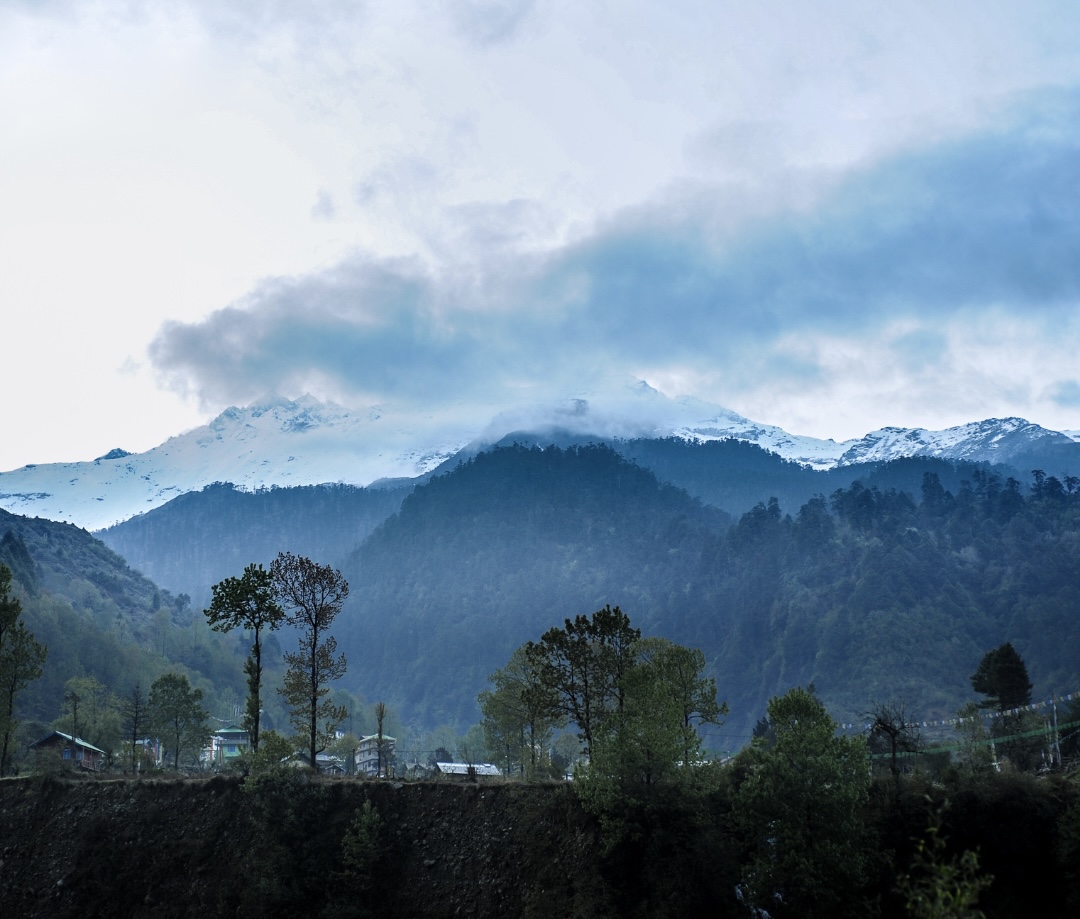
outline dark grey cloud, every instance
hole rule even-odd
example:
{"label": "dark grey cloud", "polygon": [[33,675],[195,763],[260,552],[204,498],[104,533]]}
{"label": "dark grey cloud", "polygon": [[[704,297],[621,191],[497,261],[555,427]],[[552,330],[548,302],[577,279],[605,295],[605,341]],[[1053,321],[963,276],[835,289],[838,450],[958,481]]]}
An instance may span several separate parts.
{"label": "dark grey cloud", "polygon": [[[1080,295],[1080,93],[1061,93],[1031,101],[1022,118],[980,135],[899,156],[850,177],[813,209],[756,219],[731,240],[713,233],[720,204],[704,188],[693,205],[658,203],[611,221],[587,238],[542,257],[526,257],[495,245],[485,262],[435,271],[419,263],[355,258],[322,275],[266,282],[245,300],[192,325],[173,323],[162,329],[150,352],[164,375],[214,401],[234,401],[320,374],[355,392],[418,400],[466,398],[479,391],[530,381],[564,384],[595,372],[664,366],[723,371],[734,385],[759,375],[811,381],[824,372],[809,359],[794,363],[776,349],[780,341],[793,335],[878,336],[891,324],[904,319],[914,328],[891,343],[895,356],[915,373],[947,358],[946,340],[934,327],[952,319],[976,324],[991,311],[1049,327],[1074,314]],[[505,219],[513,207],[493,213],[492,233],[500,239],[514,236]]]}

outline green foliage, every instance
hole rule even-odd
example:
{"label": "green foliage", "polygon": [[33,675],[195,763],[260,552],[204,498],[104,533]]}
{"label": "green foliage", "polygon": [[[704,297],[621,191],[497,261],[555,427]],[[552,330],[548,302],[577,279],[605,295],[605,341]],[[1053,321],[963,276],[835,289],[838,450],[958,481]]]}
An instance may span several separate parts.
{"label": "green foliage", "polygon": [[685,725],[678,695],[673,686],[665,681],[663,672],[649,663],[641,663],[629,669],[623,680],[625,696],[623,709],[615,714],[596,750],[588,769],[589,774],[617,777],[621,786],[648,788],[694,772],[700,755],[700,743],[695,730]]}
{"label": "green foliage", "polygon": [[271,730],[263,732],[258,751],[249,750],[242,752],[240,758],[240,770],[251,776],[257,777],[270,773],[276,773],[284,770],[295,771],[295,767],[287,761],[295,754],[295,745],[287,738],[275,731]]}
{"label": "green foliage", "polygon": [[253,637],[252,647],[244,666],[248,688],[243,726],[249,733],[252,749],[257,752],[259,744],[262,702],[261,691],[263,675],[262,652],[262,630],[272,631],[280,627],[286,615],[277,600],[272,574],[260,565],[249,564],[240,578],[227,578],[212,587],[213,598],[210,606],[205,612],[208,622],[216,631],[227,631],[237,628],[251,630]]}
{"label": "green foliage", "polygon": [[767,712],[776,737],[771,744],[757,739],[740,757],[739,771],[745,774],[734,796],[736,818],[749,848],[740,885],[741,898],[752,908],[778,918],[869,916],[873,909],[865,894],[870,869],[864,815],[870,785],[868,752],[863,738],[836,737],[836,725],[820,701],[808,691],[798,688],[770,701]]}
{"label": "green foliage", "polygon": [[717,702],[717,690],[715,678],[705,676],[706,662],[704,653],[700,649],[684,647],[662,638],[645,638],[639,645],[640,662],[639,679],[666,695],[668,703],[678,716],[682,746],[681,761],[688,764],[697,761],[700,751],[700,740],[695,725],[711,724],[720,725],[720,719],[729,713],[727,702]]}
{"label": "green foliage", "polygon": [[165,749],[172,758],[172,769],[178,770],[182,759],[186,764],[197,765],[201,751],[208,744],[211,734],[208,722],[208,714],[201,704],[203,693],[201,689],[191,687],[186,676],[176,673],[165,673],[151,684],[148,702],[151,726],[162,738]]}
{"label": "green foliage", "polygon": [[508,774],[521,774],[530,780],[551,774],[550,748],[554,731],[565,723],[565,717],[557,713],[557,700],[552,689],[542,680],[540,672],[522,647],[514,652],[506,666],[495,671],[488,679],[494,688],[480,692],[479,702],[483,718],[482,726],[486,745]]}
{"label": "green foliage", "polygon": [[1008,642],[984,654],[977,670],[971,677],[972,689],[988,697],[982,706],[997,708],[999,712],[1030,704],[1032,685],[1023,660],[1010,643]]}
{"label": "green foliage", "polygon": [[574,620],[566,619],[564,627],[548,629],[538,643],[530,642],[524,646],[524,654],[529,667],[536,671],[539,682],[547,688],[552,705],[551,716],[568,718],[577,726],[586,757],[593,752],[595,741],[608,729],[607,722],[613,715],[622,711],[627,689],[625,677],[634,664],[641,632],[630,625],[629,618],[617,607],[606,606],[589,617],[579,615]]}
{"label": "green foliage", "polygon": [[21,691],[34,680],[41,677],[47,654],[47,648],[38,642],[22,620],[22,607],[18,598],[11,596],[12,571],[5,565],[0,563],[0,777],[7,775],[9,754],[14,744],[18,723],[15,712],[16,699]]}
{"label": "green foliage", "polygon": [[296,744],[276,731],[264,731],[257,752],[250,748],[244,749],[233,763],[235,769],[248,778],[257,779],[259,775],[274,774],[286,771],[293,772],[297,769],[291,758],[296,752]]}
{"label": "green foliage", "polygon": [[553,727],[572,722],[578,729],[584,756],[575,769],[574,791],[587,810],[601,821],[606,852],[612,854],[630,844],[651,848],[659,838],[649,816],[655,807],[668,813],[673,789],[689,807],[717,788],[718,768],[703,762],[696,724],[717,721],[727,708],[717,703],[715,682],[703,675],[704,655],[662,639],[644,639],[619,607],[606,606],[589,617],[580,616],[546,632],[539,642],[529,642],[515,653],[506,667],[493,674],[494,690],[480,695],[488,740],[514,745],[520,762],[529,761],[534,774],[538,764],[547,765]]}
{"label": "green foliage", "polygon": [[609,846],[625,836],[624,817],[663,787],[677,788],[690,798],[710,792],[716,786],[716,766],[705,761],[695,723],[716,722],[727,707],[717,703],[714,682],[700,674],[705,662],[700,652],[678,646],[663,639],[649,638],[636,642],[634,662],[622,676],[623,706],[605,722],[603,732],[597,739],[591,760],[577,772],[575,786],[587,807],[605,822]]}
{"label": "green foliage", "polygon": [[978,853],[967,849],[957,858],[948,857],[941,829],[941,819],[938,815],[929,825],[923,838],[918,841],[910,872],[901,876],[898,881],[898,890],[906,899],[908,914],[915,919],[984,919],[985,915],[977,906],[981,892],[992,883],[993,877],[980,872]]}
{"label": "green foliage", "polygon": [[342,840],[342,862],[344,879],[356,896],[363,896],[370,892],[377,878],[377,870],[384,851],[383,824],[379,813],[370,800],[365,800],[346,831]]}

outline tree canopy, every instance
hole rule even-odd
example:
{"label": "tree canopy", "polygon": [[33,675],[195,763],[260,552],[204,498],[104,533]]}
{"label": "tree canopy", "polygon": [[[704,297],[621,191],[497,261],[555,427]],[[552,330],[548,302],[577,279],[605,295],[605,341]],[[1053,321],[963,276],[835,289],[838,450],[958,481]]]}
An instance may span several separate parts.
{"label": "tree canopy", "polygon": [[[0,563],[0,778],[7,773],[9,753],[18,723],[15,714],[16,697],[29,683],[42,675],[47,653],[46,647],[38,642],[22,620],[22,607],[18,598],[11,595],[12,571],[4,564]],[[10,531],[5,538],[10,540]]]}
{"label": "tree canopy", "polygon": [[166,754],[171,755],[173,769],[179,769],[181,761],[194,764],[198,762],[199,755],[210,739],[211,733],[208,720],[208,713],[202,706],[203,693],[201,689],[192,687],[185,675],[173,672],[161,675],[151,686],[148,699],[151,726],[162,738]]}
{"label": "tree canopy", "polygon": [[553,713],[571,719],[577,727],[587,756],[591,754],[597,734],[604,730],[606,719],[623,708],[626,690],[625,676],[633,664],[641,631],[632,627],[629,618],[617,607],[606,606],[589,617],[582,615],[566,620],[563,628],[553,628],[544,633],[539,642],[526,644],[524,653],[530,665],[535,668],[542,683],[552,691]]}
{"label": "tree canopy", "polygon": [[285,612],[286,622],[300,630],[299,649],[284,655],[288,667],[281,692],[289,706],[292,724],[305,739],[310,766],[317,770],[317,756],[332,739],[337,725],[348,715],[345,708],[335,704],[329,696],[329,683],[343,676],[347,665],[345,654],[337,655],[337,640],[328,632],[349,593],[349,585],[338,570],[291,553],[279,553],[270,569],[275,591]]}
{"label": "tree canopy", "polygon": [[759,738],[740,756],[741,781],[734,796],[738,818],[749,852],[740,885],[741,898],[753,909],[781,919],[867,915],[867,908],[860,895],[870,875],[862,812],[870,789],[869,755],[863,737],[837,737],[835,723],[822,704],[808,689],[796,688],[770,701],[767,709],[772,736]]}
{"label": "tree canopy", "polygon": [[988,697],[982,706],[996,708],[1001,712],[1030,704],[1032,687],[1024,661],[1009,641],[986,653],[981,660],[978,668],[971,678],[971,686],[977,692]]}
{"label": "tree canopy", "polygon": [[230,577],[212,586],[213,599],[205,614],[212,628],[221,632],[241,628],[252,632],[252,647],[244,666],[248,688],[245,711],[244,726],[249,733],[252,752],[258,752],[261,717],[261,689],[263,674],[262,651],[262,634],[264,629],[270,631],[280,628],[286,614],[278,601],[273,575],[261,565],[249,564],[240,578]]}

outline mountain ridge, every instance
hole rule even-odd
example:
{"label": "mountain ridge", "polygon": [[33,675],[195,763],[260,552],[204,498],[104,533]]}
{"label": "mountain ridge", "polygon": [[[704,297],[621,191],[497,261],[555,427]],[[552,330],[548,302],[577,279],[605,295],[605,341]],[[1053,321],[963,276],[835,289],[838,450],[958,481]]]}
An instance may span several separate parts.
{"label": "mountain ridge", "polygon": [[244,407],[229,407],[207,424],[176,436],[143,453],[131,453],[118,447],[91,461],[29,465],[0,474],[0,508],[99,530],[159,506],[177,496],[223,481],[244,489],[326,484],[395,485],[425,477],[460,456],[472,456],[515,431],[537,438],[546,431],[564,431],[568,437],[595,442],[672,436],[695,442],[734,439],[755,444],[790,461],[819,469],[917,456],[1011,464],[1042,464],[1050,474],[1080,471],[1080,445],[1075,438],[1019,418],[987,419],[938,431],[921,428],[883,427],[854,440],[836,441],[790,434],[777,426],[755,422],[728,409],[686,395],[672,399],[639,380],[630,385],[498,414],[484,427],[446,417],[411,415],[389,406],[350,409],[306,395],[294,400],[273,394]]}

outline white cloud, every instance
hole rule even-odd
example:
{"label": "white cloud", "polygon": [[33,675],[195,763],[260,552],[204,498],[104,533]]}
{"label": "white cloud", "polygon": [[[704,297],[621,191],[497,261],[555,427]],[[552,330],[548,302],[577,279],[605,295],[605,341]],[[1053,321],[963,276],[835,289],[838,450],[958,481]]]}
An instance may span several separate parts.
{"label": "white cloud", "polygon": [[[919,328],[894,347],[909,367],[934,368],[932,316],[1025,308],[1043,322],[1059,322],[1071,303],[1069,187],[1074,119],[1054,115],[1080,83],[1076,6],[1068,2],[924,4],[676,2],[668,4],[482,0],[466,5],[423,0],[394,4],[98,1],[0,4],[0,200],[0,295],[19,317],[7,334],[21,343],[0,370],[7,392],[38,379],[34,397],[10,416],[24,436],[0,446],[0,467],[142,445],[189,422],[203,410],[149,387],[127,398],[118,369],[170,322],[155,352],[168,377],[212,404],[275,379],[371,394],[394,383],[413,396],[492,385],[571,384],[594,365],[712,384],[714,400],[751,399],[750,382],[769,376],[758,391],[776,421],[789,391],[814,378],[836,382],[816,424],[826,429],[832,411],[863,419],[858,393],[819,360],[796,363],[778,345],[789,334],[874,343],[886,321],[911,316]],[[118,404],[115,443],[77,449],[94,427],[40,368],[59,364],[79,373],[87,400]],[[381,338],[358,337],[356,324],[305,300],[308,295],[348,303],[357,284],[382,324]],[[252,340],[238,355],[186,349],[225,321],[229,303]],[[1031,408],[1067,406],[1069,389],[1030,381]],[[1053,168],[1006,156],[1025,144],[1048,153]],[[363,373],[351,367],[343,342],[367,357]],[[278,363],[286,331],[300,346]],[[439,365],[461,380],[436,385]],[[723,299],[723,329],[709,320]],[[1019,117],[1034,99],[1047,110]],[[401,365],[379,368],[379,352]]]}
{"label": "white cloud", "polygon": [[[267,389],[291,391],[316,372],[359,399],[403,398],[416,404],[472,399],[501,387],[559,396],[593,375],[632,371],[642,376],[710,380],[710,399],[807,404],[809,399],[865,419],[891,390],[890,411],[941,415],[943,393],[950,413],[978,411],[978,405],[1035,405],[1029,362],[999,360],[1003,349],[1035,354],[1046,369],[1044,340],[1060,341],[1080,299],[1080,269],[1070,254],[1080,250],[1079,191],[1072,179],[1080,159],[1080,139],[1070,136],[1080,96],[1054,94],[984,133],[882,161],[834,186],[812,209],[769,214],[742,226],[741,233],[712,237],[713,213],[728,200],[702,187],[695,205],[664,198],[602,225],[594,233],[541,255],[523,254],[505,228],[541,212],[526,205],[478,212],[492,232],[482,243],[457,247],[477,261],[440,270],[412,261],[349,258],[331,270],[265,284],[244,301],[195,324],[170,324],[156,340],[152,355],[160,369],[214,401],[243,401]],[[815,432],[837,419],[824,411]]]}

